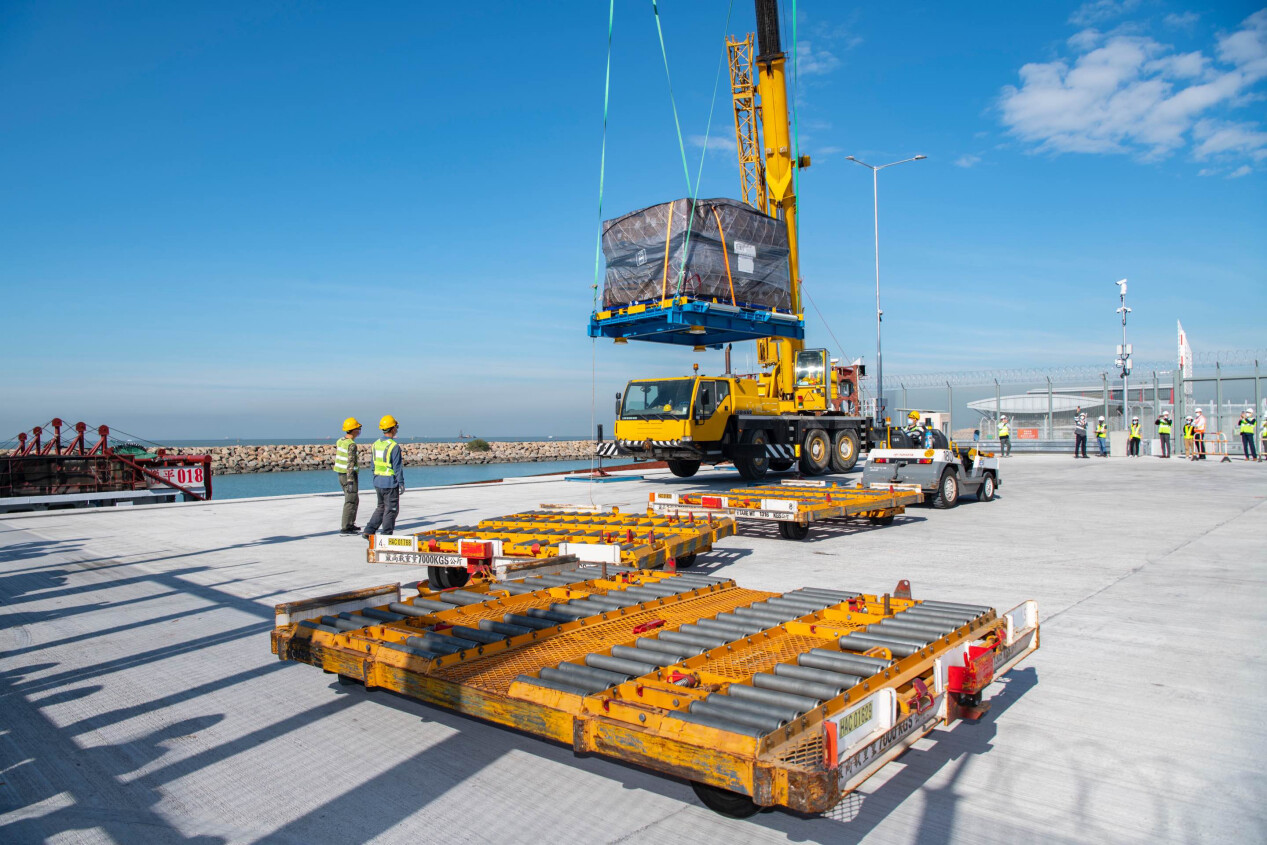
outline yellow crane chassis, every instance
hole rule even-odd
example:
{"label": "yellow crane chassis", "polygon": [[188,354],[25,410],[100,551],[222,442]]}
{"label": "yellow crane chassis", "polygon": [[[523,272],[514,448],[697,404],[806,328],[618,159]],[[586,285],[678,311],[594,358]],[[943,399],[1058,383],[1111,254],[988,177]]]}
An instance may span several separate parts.
{"label": "yellow crane chassis", "polygon": [[1030,600],[1002,615],[987,607],[807,588],[780,594],[744,589],[730,580],[683,573],[590,569],[436,592],[425,590],[404,600],[397,584],[278,605],[271,650],[281,659],[309,663],[350,682],[393,691],[475,717],[688,780],[704,802],[717,811],[739,816],[778,805],[802,812],[824,812],[904,749],[939,725],[981,715],[984,687],[1038,647],[1037,606]]}

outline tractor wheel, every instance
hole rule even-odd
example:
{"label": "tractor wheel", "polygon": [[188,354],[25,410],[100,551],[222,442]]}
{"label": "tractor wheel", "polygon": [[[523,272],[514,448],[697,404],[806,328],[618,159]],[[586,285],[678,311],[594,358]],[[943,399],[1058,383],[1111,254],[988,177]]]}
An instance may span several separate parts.
{"label": "tractor wheel", "polygon": [[755,804],[749,796],[693,781],[691,785],[696,795],[706,807],[721,815],[738,819],[748,818],[761,811],[761,807]]}
{"label": "tractor wheel", "polygon": [[756,456],[737,458],[734,463],[741,477],[746,480],[751,481],[759,480],[765,476],[770,463],[765,447],[769,442],[767,433],[763,430],[750,429],[743,432],[740,438],[740,445],[761,448]]}
{"label": "tractor wheel", "polygon": [[993,474],[987,472],[977,492],[977,500],[983,502],[992,501],[995,495],[996,483]]}
{"label": "tractor wheel", "polygon": [[831,458],[832,451],[830,439],[825,431],[821,429],[811,429],[806,434],[801,447],[800,466],[802,473],[807,476],[813,476],[823,474],[828,468]]}
{"label": "tractor wheel", "polygon": [[688,478],[694,476],[700,467],[701,462],[692,460],[679,460],[671,459],[666,462],[673,475],[683,478]]}
{"label": "tractor wheel", "polygon": [[954,507],[958,503],[960,491],[959,480],[953,469],[948,467],[943,472],[939,481],[938,486],[932,497],[932,507],[939,509],[946,509]]}
{"label": "tractor wheel", "polygon": [[470,577],[468,572],[465,568],[453,567],[428,567],[428,583],[431,589],[438,590],[462,587],[466,585]]}
{"label": "tractor wheel", "polygon": [[859,451],[859,442],[857,433],[852,430],[843,430],[836,434],[831,457],[831,468],[833,472],[842,473],[850,471],[857,463]]}

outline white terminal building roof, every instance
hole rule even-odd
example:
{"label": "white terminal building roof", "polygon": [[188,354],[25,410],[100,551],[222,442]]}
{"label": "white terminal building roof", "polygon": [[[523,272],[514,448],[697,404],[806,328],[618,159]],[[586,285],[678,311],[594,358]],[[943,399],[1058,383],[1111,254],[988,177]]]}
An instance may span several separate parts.
{"label": "white terminal building roof", "polygon": [[[1002,396],[996,401],[994,397],[972,401],[966,404],[970,409],[985,413],[993,413],[996,409],[1006,414],[1046,414],[1049,409],[1049,397],[1045,391],[1041,394],[1018,394]],[[1087,397],[1063,395],[1053,393],[1050,397],[1050,408],[1053,413],[1069,413],[1080,407],[1089,405]]]}

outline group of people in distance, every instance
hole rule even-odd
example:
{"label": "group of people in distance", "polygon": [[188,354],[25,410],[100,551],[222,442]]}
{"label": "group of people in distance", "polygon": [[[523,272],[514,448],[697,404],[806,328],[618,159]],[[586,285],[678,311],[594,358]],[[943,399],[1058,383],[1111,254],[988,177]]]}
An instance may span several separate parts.
{"label": "group of people in distance", "polygon": [[[1202,409],[1197,407],[1193,416],[1187,416],[1180,430],[1183,438],[1184,456],[1190,460],[1205,460],[1207,456],[1206,437],[1207,422]],[[1267,419],[1260,429],[1252,407],[1242,412],[1238,426],[1245,461],[1261,461],[1257,441],[1260,437],[1263,442],[1263,454],[1267,456]],[[1165,411],[1153,422],[1162,448],[1159,458],[1170,458],[1172,454],[1172,438],[1176,427],[1169,411]],[[1074,429],[1075,439],[1074,458],[1087,458],[1088,415],[1079,409],[1075,412]],[[1128,456],[1139,456],[1142,437],[1140,417],[1133,416],[1128,431]],[[1105,416],[1099,416],[1094,429],[1100,457],[1108,458],[1108,430]]]}

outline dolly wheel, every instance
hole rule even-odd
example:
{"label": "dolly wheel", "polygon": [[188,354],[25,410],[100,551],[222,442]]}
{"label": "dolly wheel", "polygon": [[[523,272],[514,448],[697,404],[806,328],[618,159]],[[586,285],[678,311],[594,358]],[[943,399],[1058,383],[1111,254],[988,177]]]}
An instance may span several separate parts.
{"label": "dolly wheel", "polygon": [[685,555],[681,555],[675,558],[675,567],[678,569],[687,569],[694,565],[696,561],[697,553],[692,553]]}
{"label": "dolly wheel", "polygon": [[894,521],[895,515],[891,513],[883,516],[875,516],[868,518],[871,525],[884,526],[891,525]]}
{"label": "dolly wheel", "polygon": [[759,812],[762,808],[754,803],[749,796],[743,794],[701,783],[692,781],[691,785],[696,795],[706,807],[721,815],[738,819],[748,818]]}
{"label": "dolly wheel", "polygon": [[359,686],[363,685],[363,682],[350,676],[340,674],[336,677],[340,686]]}
{"label": "dolly wheel", "polygon": [[798,541],[803,540],[809,535],[809,526],[790,521],[779,521],[779,527],[781,536],[785,539]]}
{"label": "dolly wheel", "polygon": [[469,572],[464,568],[458,567],[428,567],[428,583],[432,590],[439,590],[464,587],[470,578]]}

